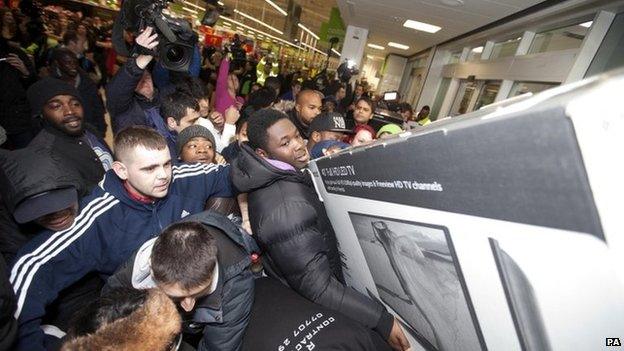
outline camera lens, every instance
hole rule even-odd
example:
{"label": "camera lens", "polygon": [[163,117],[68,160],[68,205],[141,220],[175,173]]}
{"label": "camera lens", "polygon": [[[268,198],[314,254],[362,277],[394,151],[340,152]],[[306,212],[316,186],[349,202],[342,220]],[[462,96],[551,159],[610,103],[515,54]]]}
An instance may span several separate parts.
{"label": "camera lens", "polygon": [[183,48],[176,46],[172,46],[167,50],[166,54],[167,60],[172,63],[176,63],[182,61],[184,58],[184,52]]}

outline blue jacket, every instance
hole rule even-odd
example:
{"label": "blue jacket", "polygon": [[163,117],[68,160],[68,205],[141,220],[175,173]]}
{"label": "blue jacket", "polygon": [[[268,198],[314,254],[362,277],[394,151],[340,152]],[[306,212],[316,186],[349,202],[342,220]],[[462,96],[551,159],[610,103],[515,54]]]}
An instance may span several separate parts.
{"label": "blue jacket", "polygon": [[44,350],[43,343],[44,334],[39,327],[47,305],[55,299],[60,291],[90,272],[95,271],[109,277],[146,241],[158,235],[168,225],[189,215],[203,211],[207,199],[211,197],[233,197],[229,178],[229,166],[220,166],[209,164],[187,164],[173,167],[172,181],[167,196],[151,204],[138,203],[128,195],[121,180],[111,171],[107,172],[99,187],[81,201],[81,210],[74,223],[69,229],[58,232],[44,232],[20,249],[11,272],[11,280],[18,302],[16,317],[20,325],[18,349],[31,351]]}

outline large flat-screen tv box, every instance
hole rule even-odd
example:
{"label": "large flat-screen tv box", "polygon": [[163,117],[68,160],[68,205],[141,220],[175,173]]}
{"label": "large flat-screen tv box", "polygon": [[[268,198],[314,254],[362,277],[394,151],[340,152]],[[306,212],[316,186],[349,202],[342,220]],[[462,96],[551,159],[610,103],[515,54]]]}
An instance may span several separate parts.
{"label": "large flat-screen tv box", "polygon": [[[319,159],[309,163],[315,184],[337,234],[350,285],[382,302],[398,316],[413,339],[422,349],[489,349],[493,350],[534,349],[601,349],[610,335],[624,337],[624,217],[621,203],[624,192],[622,152],[624,148],[624,106],[621,101],[624,88],[624,76],[620,72],[553,89],[516,103],[488,107],[471,114],[442,120],[393,138]],[[445,335],[457,335],[451,345]]]}

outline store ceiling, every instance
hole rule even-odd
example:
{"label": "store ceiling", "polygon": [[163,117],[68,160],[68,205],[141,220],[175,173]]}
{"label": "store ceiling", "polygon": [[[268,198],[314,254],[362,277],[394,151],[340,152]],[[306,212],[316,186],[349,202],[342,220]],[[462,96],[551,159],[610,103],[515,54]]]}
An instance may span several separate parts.
{"label": "store ceiling", "polygon": [[[345,23],[369,29],[369,42],[387,47],[384,51],[375,50],[368,48],[365,52],[383,57],[390,52],[408,56],[422,50],[537,4],[544,0],[382,0],[337,0],[341,15]],[[443,27],[437,32],[432,34],[403,27],[403,23],[409,19]],[[387,45],[391,41],[409,46],[409,50],[401,50],[392,48]]]}
{"label": "store ceiling", "polygon": [[[350,24],[369,29],[368,42],[386,47],[383,51],[366,48],[366,53],[381,57],[393,53],[407,56],[510,15],[539,3],[544,0],[293,0],[302,6],[301,22],[317,34],[322,23],[328,21],[332,7],[339,7],[345,25]],[[255,28],[267,30],[260,25],[233,13],[233,9],[237,9],[280,30],[284,29],[285,17],[263,0],[222,0],[234,18]],[[437,32],[432,34],[403,27],[403,23],[409,19],[443,27]],[[390,41],[410,46],[408,50],[401,50],[387,46]],[[283,9],[287,9],[287,0],[274,0],[273,2]],[[203,3],[199,0],[184,0],[194,3]]]}

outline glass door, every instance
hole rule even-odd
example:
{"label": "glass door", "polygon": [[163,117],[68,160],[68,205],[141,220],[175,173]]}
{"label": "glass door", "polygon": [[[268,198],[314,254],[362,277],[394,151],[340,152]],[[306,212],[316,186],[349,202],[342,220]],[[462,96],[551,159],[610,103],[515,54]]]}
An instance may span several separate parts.
{"label": "glass door", "polygon": [[469,108],[473,99],[473,95],[474,95],[477,88],[477,81],[472,81],[462,80],[456,96],[452,106],[450,115],[453,116],[464,114],[469,111]]}

